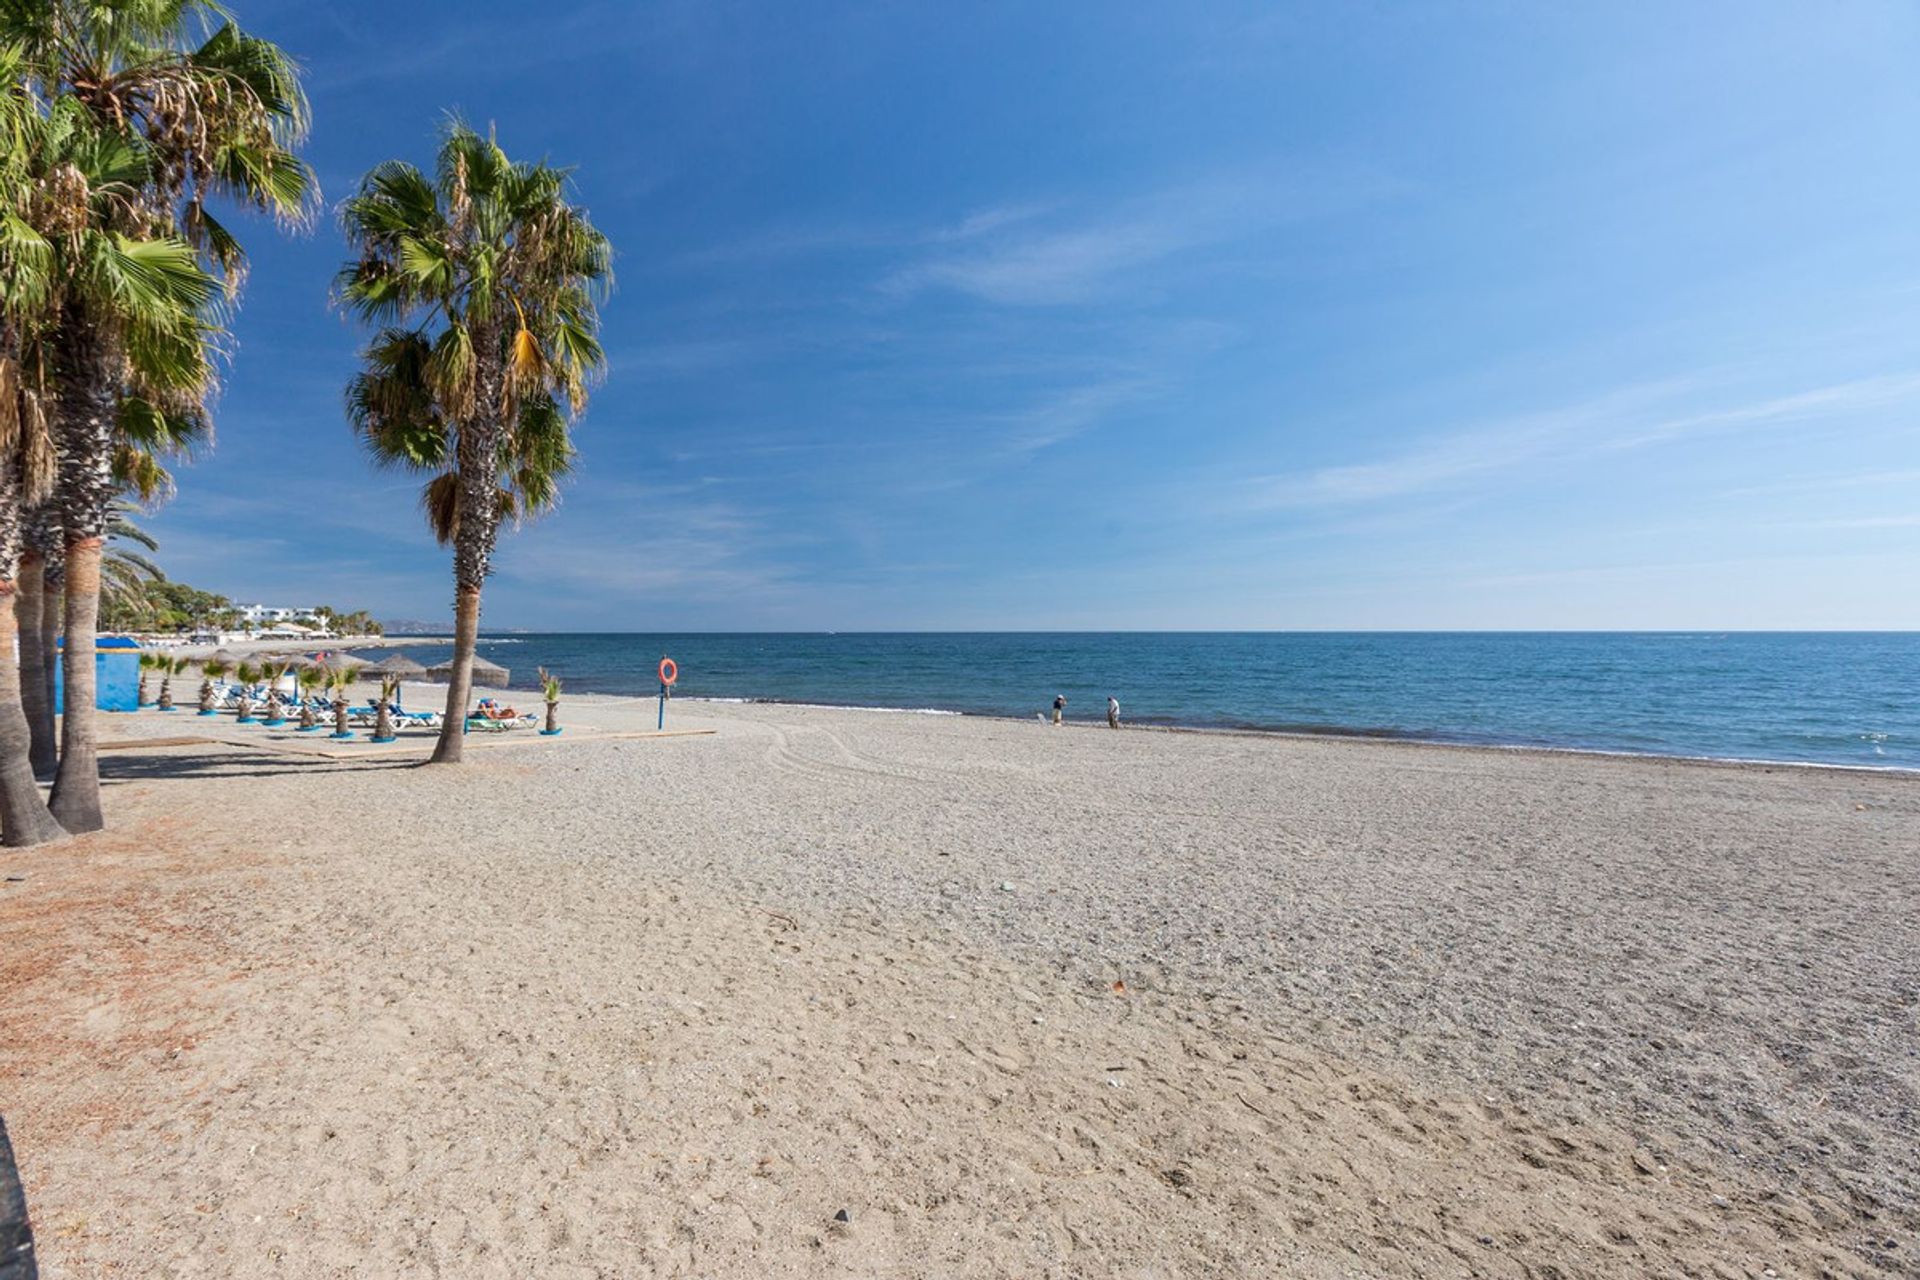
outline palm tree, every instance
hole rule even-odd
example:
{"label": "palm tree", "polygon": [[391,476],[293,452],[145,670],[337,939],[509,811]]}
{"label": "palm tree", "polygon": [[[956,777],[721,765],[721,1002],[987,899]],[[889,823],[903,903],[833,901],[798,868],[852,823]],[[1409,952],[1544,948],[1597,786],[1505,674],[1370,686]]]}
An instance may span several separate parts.
{"label": "palm tree", "polygon": [[138,661],[139,674],[136,703],[139,708],[151,705],[148,697],[149,673],[158,668],[163,660],[162,655],[155,652],[144,651],[139,654]]}
{"label": "palm tree", "polygon": [[167,655],[162,657],[156,669],[161,673],[161,683],[157,705],[157,709],[164,712],[171,712],[175,709],[170,690],[171,679],[176,674],[183,673],[187,667],[187,661],[183,656]]}
{"label": "palm tree", "polygon": [[237,712],[237,723],[254,723],[252,712],[252,696],[254,687],[261,677],[261,668],[250,661],[243,660],[236,664],[234,670],[235,679],[239,686]]}
{"label": "palm tree", "polygon": [[359,668],[350,666],[328,668],[327,684],[333,695],[333,709],[335,720],[335,731],[329,736],[334,739],[349,739],[354,736],[348,725],[348,693],[359,673]]}
{"label": "palm tree", "polygon": [[54,238],[60,290],[59,326],[50,339],[59,403],[54,440],[60,469],[54,498],[64,539],[65,601],[64,689],[60,761],[49,808],[70,831],[91,831],[102,826],[94,729],[95,653],[101,562],[108,504],[116,490],[112,472],[113,424],[128,373],[155,394],[198,396],[209,381],[206,311],[214,295],[214,284],[184,240],[155,233],[142,209],[152,162],[131,143],[114,135],[93,132],[75,125],[76,151],[99,181],[83,183],[67,212],[74,225],[73,234]]}
{"label": "palm tree", "polygon": [[44,574],[39,558],[27,558],[28,508],[48,497],[54,480],[49,407],[51,401],[40,336],[53,291],[52,247],[32,218],[36,158],[43,153],[46,118],[35,99],[16,90],[28,70],[22,51],[0,42],[0,171],[0,842],[16,847],[40,843],[65,834],[48,810],[35,782],[35,772],[54,770],[51,694],[40,647]]}
{"label": "palm tree", "polygon": [[261,667],[262,675],[267,684],[267,700],[268,716],[264,723],[270,727],[284,726],[285,720],[279,685],[291,665],[286,659],[272,658],[263,661]]}
{"label": "palm tree", "polygon": [[214,682],[224,677],[231,668],[224,660],[209,658],[201,662],[203,679],[199,693],[199,714],[204,717],[217,714],[214,706],[215,694]]}
{"label": "palm tree", "polygon": [[542,666],[538,668],[538,676],[546,707],[546,726],[541,732],[546,736],[556,736],[562,731],[558,721],[558,708],[562,685],[561,679]]}
{"label": "palm tree", "polygon": [[336,292],[345,306],[378,330],[347,393],[350,422],[379,462],[432,474],[422,498],[435,537],[454,549],[455,649],[445,719],[433,762],[460,760],[482,593],[502,518],[526,517],[551,505],[572,456],[568,422],[585,408],[588,383],[605,364],[597,336],[596,303],[610,283],[610,246],[581,210],[570,203],[566,170],[511,161],[494,141],[455,121],[446,130],[432,177],[401,161],[386,162],[370,172],[343,208],[343,222],[358,255],[340,273]]}
{"label": "palm tree", "polygon": [[16,0],[0,6],[0,44],[17,51],[25,66],[18,83],[102,160],[108,184],[79,180],[86,168],[56,169],[41,193],[58,224],[48,312],[60,406],[55,434],[60,466],[56,497],[65,553],[66,705],[52,811],[72,830],[102,826],[94,729],[94,643],[107,505],[116,491],[116,434],[129,401],[143,401],[164,418],[204,417],[214,299],[222,284],[231,300],[245,261],[236,239],[206,209],[209,198],[226,197],[294,219],[305,213],[313,191],[311,173],[290,151],[306,128],[306,108],[293,64],[278,48],[240,32],[212,0]]}
{"label": "palm tree", "polygon": [[313,704],[314,697],[327,685],[328,669],[318,664],[311,664],[301,668],[296,675],[296,681],[302,693],[299,732],[313,732],[319,727]]}
{"label": "palm tree", "polygon": [[400,681],[399,676],[394,674],[382,674],[373,741],[377,743],[388,743],[396,740],[392,719],[393,704],[397,700]]}

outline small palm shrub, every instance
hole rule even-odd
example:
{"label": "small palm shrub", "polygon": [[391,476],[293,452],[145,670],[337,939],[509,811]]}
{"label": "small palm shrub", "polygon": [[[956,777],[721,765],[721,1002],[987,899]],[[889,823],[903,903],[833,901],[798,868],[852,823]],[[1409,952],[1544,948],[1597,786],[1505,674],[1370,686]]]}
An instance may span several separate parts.
{"label": "small palm shrub", "polygon": [[199,693],[199,715],[208,716],[215,714],[215,681],[222,679],[227,675],[231,668],[227,662],[215,659],[210,659],[200,662],[203,678]]}
{"label": "small palm shrub", "polygon": [[182,673],[187,669],[188,663],[184,657],[169,655],[160,658],[155,667],[161,677],[157,708],[161,711],[171,712],[175,709],[170,690],[171,680],[175,674]]}
{"label": "small palm shrub", "polygon": [[546,723],[542,732],[548,736],[558,735],[561,730],[558,721],[558,709],[562,683],[558,676],[550,672],[544,667],[540,667],[537,672],[546,706]]}
{"label": "small palm shrub", "polygon": [[390,742],[395,740],[392,714],[394,705],[398,698],[400,680],[397,675],[386,674],[382,677],[377,706],[375,728],[373,742]]}
{"label": "small palm shrub", "polygon": [[254,723],[253,710],[253,691],[262,674],[260,667],[250,661],[241,661],[235,665],[234,672],[235,680],[239,686],[237,723]]}
{"label": "small palm shrub", "polygon": [[295,680],[302,693],[299,732],[312,732],[320,727],[316,713],[314,703],[327,684],[327,668],[317,665],[310,665],[298,671]]}
{"label": "small palm shrub", "polygon": [[291,665],[285,659],[272,659],[262,663],[262,673],[267,685],[267,701],[268,715],[265,723],[270,726],[278,726],[286,723],[279,685]]}
{"label": "small palm shrub", "polygon": [[335,720],[335,731],[331,736],[336,739],[348,739],[354,736],[348,726],[348,692],[358,677],[359,668],[350,666],[340,666],[328,669],[327,684],[333,694],[333,708]]}

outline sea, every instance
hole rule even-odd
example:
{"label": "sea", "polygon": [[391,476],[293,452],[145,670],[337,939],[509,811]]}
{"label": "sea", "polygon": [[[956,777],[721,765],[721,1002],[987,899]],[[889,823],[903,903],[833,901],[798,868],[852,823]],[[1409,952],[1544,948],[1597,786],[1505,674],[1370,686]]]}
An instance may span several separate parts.
{"label": "sea", "polygon": [[[513,687],[533,688],[541,665],[557,673],[571,691],[641,696],[658,694],[658,660],[669,655],[679,668],[675,697],[865,708],[887,711],[1032,718],[1064,694],[1068,719],[1104,721],[1109,694],[1121,702],[1123,720],[1135,725],[1389,738],[1467,744],[1920,770],[1920,632],[1554,632],[916,633],[523,633],[482,635],[479,653],[509,669]],[[423,639],[405,650],[428,665],[450,656],[449,642]]]}

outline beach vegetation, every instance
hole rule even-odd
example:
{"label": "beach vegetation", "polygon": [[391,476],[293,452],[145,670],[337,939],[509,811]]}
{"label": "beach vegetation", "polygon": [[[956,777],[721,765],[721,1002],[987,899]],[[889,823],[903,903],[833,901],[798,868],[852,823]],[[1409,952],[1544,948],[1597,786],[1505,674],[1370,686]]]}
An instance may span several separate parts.
{"label": "beach vegetation", "polygon": [[395,737],[393,729],[393,709],[399,697],[400,679],[397,674],[382,674],[377,704],[374,737],[375,741],[391,741]]}
{"label": "beach vegetation", "polygon": [[293,150],[307,129],[307,111],[296,68],[278,47],[242,32],[219,5],[203,0],[154,0],[109,4],[85,0],[18,0],[0,7],[0,46],[12,62],[6,119],[0,127],[14,197],[4,211],[13,321],[8,342],[15,379],[32,384],[55,461],[50,513],[38,542],[42,623],[52,600],[45,582],[49,545],[56,541],[62,558],[65,703],[51,811],[69,831],[102,826],[95,735],[95,647],[111,501],[123,492],[153,500],[171,487],[160,456],[205,433],[221,326],[245,274],[245,255],[236,236],[212,213],[216,200],[265,211],[286,223],[306,220],[318,199],[311,172]]}
{"label": "beach vegetation", "polygon": [[153,651],[142,651],[138,656],[138,681],[136,697],[136,706],[144,707],[150,704],[149,692],[150,674],[158,668],[163,660],[163,655]]}
{"label": "beach vegetation", "polygon": [[171,711],[174,707],[171,692],[171,681],[174,675],[183,673],[189,665],[187,659],[181,655],[162,655],[156,669],[161,678],[157,707],[160,711]]}
{"label": "beach vegetation", "polygon": [[326,668],[326,684],[332,694],[332,707],[335,725],[334,738],[348,738],[352,736],[348,720],[348,693],[360,674],[357,666],[340,665]]}
{"label": "beach vegetation", "polygon": [[546,708],[545,732],[550,735],[558,733],[560,728],[558,721],[558,710],[562,687],[562,682],[559,676],[551,672],[546,667],[542,666],[537,669],[539,682]]}
{"label": "beach vegetation", "polygon": [[261,668],[249,660],[243,660],[235,664],[234,675],[237,687],[237,720],[241,723],[252,723],[252,697],[255,687],[261,678]]}
{"label": "beach vegetation", "polygon": [[304,731],[313,730],[317,725],[317,717],[314,704],[322,690],[327,686],[329,668],[315,663],[302,667],[296,674],[296,681],[302,695],[300,701],[301,708],[299,728]]}
{"label": "beach vegetation", "polygon": [[426,474],[421,501],[433,534],[453,551],[455,647],[446,711],[433,762],[460,760],[484,584],[502,524],[518,522],[552,506],[574,455],[569,426],[586,407],[589,386],[604,367],[596,309],[611,281],[611,247],[572,198],[567,170],[511,160],[494,139],[456,121],[446,126],[432,173],[397,159],[375,167],[343,206],[343,223],[356,256],[342,269],[335,289],[342,307],[376,329],[346,394],[349,423],[378,463]]}
{"label": "beach vegetation", "polygon": [[55,124],[38,99],[22,90],[31,69],[24,50],[0,38],[0,75],[8,86],[0,95],[0,583],[0,759],[0,837],[9,847],[35,844],[64,835],[37,787],[36,775],[51,775],[57,764],[50,656],[42,622],[45,568],[38,546],[49,538],[44,511],[57,479],[53,435],[55,391],[46,344],[46,324],[54,294],[54,227],[45,218],[47,201],[36,194],[53,161],[64,159]]}
{"label": "beach vegetation", "polygon": [[271,658],[262,661],[261,673],[267,687],[266,697],[267,715],[265,723],[270,726],[284,725],[285,720],[280,685],[291,665],[285,658]]}
{"label": "beach vegetation", "polygon": [[199,692],[199,709],[202,714],[211,713],[215,708],[215,682],[224,679],[231,669],[231,665],[227,661],[217,658],[208,658],[200,662],[202,681]]}

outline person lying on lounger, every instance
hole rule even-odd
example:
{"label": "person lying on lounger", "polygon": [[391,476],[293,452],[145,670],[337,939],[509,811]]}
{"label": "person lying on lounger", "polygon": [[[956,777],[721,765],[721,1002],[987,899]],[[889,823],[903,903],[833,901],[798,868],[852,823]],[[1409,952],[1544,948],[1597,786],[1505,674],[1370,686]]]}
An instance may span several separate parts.
{"label": "person lying on lounger", "polygon": [[475,714],[476,718],[481,718],[493,720],[512,720],[520,718],[520,714],[510,707],[502,708],[492,699],[483,699],[479,703]]}

